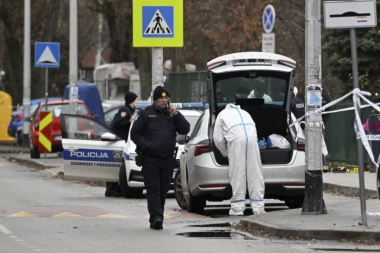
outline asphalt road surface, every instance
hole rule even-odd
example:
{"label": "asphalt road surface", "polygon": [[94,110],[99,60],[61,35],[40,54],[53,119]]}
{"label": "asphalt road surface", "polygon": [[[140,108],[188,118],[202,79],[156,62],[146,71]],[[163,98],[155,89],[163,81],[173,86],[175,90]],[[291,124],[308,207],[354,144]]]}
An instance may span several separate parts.
{"label": "asphalt road surface", "polygon": [[[239,222],[239,218],[228,216],[228,202],[218,203],[207,209],[204,215],[197,215],[181,210],[172,196],[167,199],[164,229],[159,231],[149,229],[148,216],[145,199],[104,198],[104,187],[91,186],[81,183],[64,181],[58,178],[53,178],[50,173],[8,161],[0,158],[0,253],[15,252],[47,252],[51,253],[70,252],[166,252],[186,253],[211,252],[305,252],[372,252],[370,251],[358,251],[356,245],[346,244],[338,242],[304,241],[292,241],[260,237],[234,229],[234,225]],[[266,207],[266,211],[279,212],[288,208],[281,202],[269,201]],[[251,214],[251,210],[247,210],[247,215]]]}

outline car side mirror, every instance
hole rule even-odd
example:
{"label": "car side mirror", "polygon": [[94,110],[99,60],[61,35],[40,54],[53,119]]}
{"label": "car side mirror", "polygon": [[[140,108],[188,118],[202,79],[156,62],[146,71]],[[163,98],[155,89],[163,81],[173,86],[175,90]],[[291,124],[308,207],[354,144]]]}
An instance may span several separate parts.
{"label": "car side mirror", "polygon": [[31,122],[32,121],[32,117],[24,117],[24,121],[29,122]]}
{"label": "car side mirror", "polygon": [[115,135],[111,133],[105,133],[101,135],[101,140],[104,141],[117,141],[121,139]]}

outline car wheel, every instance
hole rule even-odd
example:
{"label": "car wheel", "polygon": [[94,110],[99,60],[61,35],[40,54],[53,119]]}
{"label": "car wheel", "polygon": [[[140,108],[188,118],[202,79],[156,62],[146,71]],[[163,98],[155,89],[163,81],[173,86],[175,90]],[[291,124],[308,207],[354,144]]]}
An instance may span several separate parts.
{"label": "car wheel", "polygon": [[174,180],[174,192],[176,200],[181,209],[187,210],[188,209],[188,205],[185,197],[183,193],[181,181],[181,177],[180,170],[178,169],[175,175]]}
{"label": "car wheel", "polygon": [[189,194],[187,210],[192,213],[196,213],[200,214],[203,213],[204,209],[206,205],[206,200],[202,197],[196,197],[192,195],[190,191],[189,190]]}
{"label": "car wheel", "polygon": [[126,176],[126,170],[124,160],[119,171],[119,182],[121,191],[125,198],[141,198],[143,194],[143,190],[141,189],[134,189],[129,187]]}
{"label": "car wheel", "polygon": [[23,146],[23,135],[22,131],[17,131],[15,135],[17,145],[19,146]]}
{"label": "car wheel", "polygon": [[302,208],[303,206],[304,197],[302,196],[298,197],[291,197],[286,199],[285,202],[285,204],[289,207],[287,208],[293,209]]}
{"label": "car wheel", "polygon": [[30,154],[31,158],[37,159],[40,158],[40,153],[38,149],[38,146],[34,146],[33,144],[33,148],[30,150]]}

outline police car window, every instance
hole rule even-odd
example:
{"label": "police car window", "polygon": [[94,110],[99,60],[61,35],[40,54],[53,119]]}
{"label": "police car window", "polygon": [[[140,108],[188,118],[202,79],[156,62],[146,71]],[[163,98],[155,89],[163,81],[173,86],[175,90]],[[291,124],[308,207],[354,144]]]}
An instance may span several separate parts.
{"label": "police car window", "polygon": [[221,107],[229,103],[236,103],[236,99],[248,99],[257,100],[257,98],[264,99],[264,104],[271,104],[281,106],[286,102],[286,97],[289,84],[290,74],[288,73],[269,71],[241,71],[237,72],[233,72],[220,74],[214,74],[213,81],[214,79],[216,101]]}
{"label": "police car window", "polygon": [[105,121],[107,126],[110,127],[111,124],[113,119],[117,112],[118,112],[119,108],[114,108],[116,109],[111,110],[106,113],[105,114]]}
{"label": "police car window", "polygon": [[[47,110],[51,112],[53,112],[53,117],[59,117],[61,113],[62,114],[68,114],[69,112],[69,104],[56,104],[52,105],[48,105]],[[90,114],[84,105],[85,104],[78,104],[78,115],[82,115],[84,116],[88,114]],[[45,106],[42,106],[40,110],[45,111]]]}
{"label": "police car window", "polygon": [[204,112],[198,119],[194,127],[194,130],[192,131],[190,139],[193,139],[196,135],[197,137],[197,135],[202,124]]}
{"label": "police car window", "polygon": [[66,138],[70,139],[74,139],[97,140],[101,140],[101,136],[105,133],[110,132],[110,130],[99,123],[95,121],[88,118],[82,117],[73,117],[67,116],[65,119],[65,127],[66,133],[64,134]]}

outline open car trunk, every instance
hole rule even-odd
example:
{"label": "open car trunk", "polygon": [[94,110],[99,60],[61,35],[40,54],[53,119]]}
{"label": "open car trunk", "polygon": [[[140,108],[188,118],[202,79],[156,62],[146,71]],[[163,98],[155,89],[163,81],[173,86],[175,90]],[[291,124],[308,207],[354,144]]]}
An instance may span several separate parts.
{"label": "open car trunk", "polygon": [[[287,112],[281,107],[273,105],[266,105],[259,103],[254,103],[250,100],[246,103],[242,100],[237,100],[237,104],[240,104],[241,108],[249,113],[256,124],[258,139],[266,138],[272,134],[278,134],[286,138],[289,142],[291,147],[288,149],[281,149],[274,147],[270,148],[260,149],[260,152],[262,164],[286,164],[290,162],[292,157],[295,144],[288,127],[287,120]],[[219,150],[214,145],[213,149],[217,163],[223,165],[228,165],[228,159],[222,156]]]}

